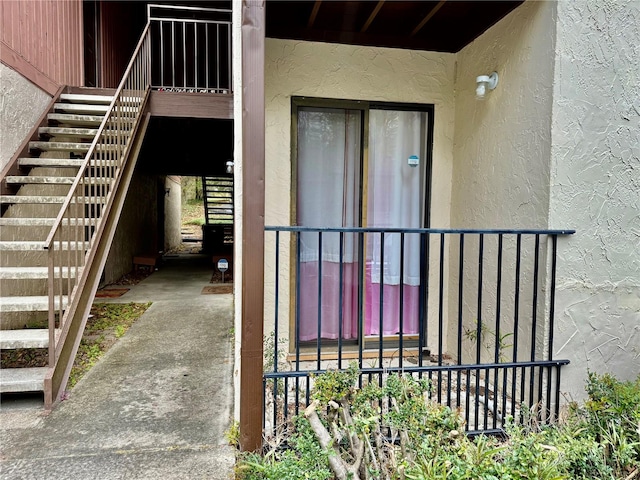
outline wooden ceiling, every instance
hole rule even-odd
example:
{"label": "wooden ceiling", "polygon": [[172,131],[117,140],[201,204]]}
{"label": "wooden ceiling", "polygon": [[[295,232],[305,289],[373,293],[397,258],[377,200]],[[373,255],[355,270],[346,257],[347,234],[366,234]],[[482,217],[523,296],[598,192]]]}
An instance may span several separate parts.
{"label": "wooden ceiling", "polygon": [[378,1],[290,0],[269,0],[266,4],[266,37],[359,45],[402,48],[446,52],[458,52],[524,1],[463,1],[453,0],[431,1],[410,1],[382,0]]}

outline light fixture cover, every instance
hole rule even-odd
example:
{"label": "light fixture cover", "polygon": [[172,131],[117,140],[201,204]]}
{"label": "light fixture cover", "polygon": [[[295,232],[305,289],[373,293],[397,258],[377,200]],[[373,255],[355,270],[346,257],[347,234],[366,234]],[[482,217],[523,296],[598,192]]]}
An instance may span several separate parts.
{"label": "light fixture cover", "polygon": [[494,72],[489,75],[481,75],[476,78],[477,87],[476,88],[476,95],[478,99],[483,99],[486,93],[487,89],[491,90],[495,89],[498,83],[498,76],[497,72]]}

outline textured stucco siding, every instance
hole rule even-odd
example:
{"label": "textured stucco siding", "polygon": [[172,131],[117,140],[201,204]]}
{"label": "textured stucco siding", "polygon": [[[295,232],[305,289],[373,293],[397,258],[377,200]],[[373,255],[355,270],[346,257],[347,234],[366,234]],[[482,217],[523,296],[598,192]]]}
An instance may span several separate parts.
{"label": "textured stucco siding", "polygon": [[[285,40],[267,39],[265,57],[266,134],[266,206],[265,219],[267,225],[289,225],[291,221],[292,182],[291,173],[291,96],[298,96],[427,104],[435,104],[433,167],[432,226],[447,227],[449,223],[451,172],[453,159],[455,55],[439,53]],[[265,311],[267,332],[273,323],[274,301],[274,268],[275,237],[272,232],[265,237]],[[289,271],[288,256],[289,240],[282,234],[280,271],[285,274],[280,283],[281,292],[280,317],[281,326],[288,325],[289,305],[287,275]],[[281,337],[287,337],[287,332],[281,330]]]}
{"label": "textured stucco siding", "polygon": [[52,98],[18,73],[5,65],[0,63],[0,171],[5,166],[16,151]]}
{"label": "textured stucco siding", "polygon": [[557,357],[569,358],[572,362],[563,376],[563,389],[580,394],[587,370],[613,373],[623,378],[634,378],[640,371],[640,1],[592,0],[583,2],[560,2],[558,8],[552,135],[549,224],[552,228],[569,227],[577,229],[577,234],[559,243],[557,311]]}
{"label": "textured stucco siding", "polygon": [[[549,202],[549,164],[550,160],[555,4],[550,2],[526,2],[457,54],[455,133],[451,215],[451,227],[484,229],[493,228],[547,228]],[[484,238],[482,306],[478,309],[478,237],[470,236],[466,239],[462,306],[463,330],[475,331],[478,317],[487,331],[480,354],[486,360],[493,359],[498,301],[497,292],[497,235]],[[532,287],[534,238],[525,236],[522,243],[521,284],[519,302],[518,357],[523,361],[530,356],[533,292]],[[502,333],[513,332],[514,325],[516,244],[513,236],[505,236],[501,271],[500,326]],[[452,293],[449,302],[449,353],[456,351],[458,303],[458,240],[453,237],[449,250],[452,261],[449,289]],[[476,76],[498,72],[499,82],[494,91],[488,91],[483,101],[476,98]],[[544,344],[545,306],[541,294],[537,312],[538,333],[536,341],[538,353]],[[463,341],[463,361],[472,361],[476,355],[476,341],[465,337]],[[514,336],[510,336],[501,354],[512,359]],[[540,268],[540,286],[544,283],[544,268]]]}

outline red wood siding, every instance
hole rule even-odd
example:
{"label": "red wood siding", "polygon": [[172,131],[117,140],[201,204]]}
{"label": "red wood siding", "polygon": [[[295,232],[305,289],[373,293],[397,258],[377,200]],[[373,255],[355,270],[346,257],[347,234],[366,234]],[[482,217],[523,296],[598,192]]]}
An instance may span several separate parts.
{"label": "red wood siding", "polygon": [[54,82],[61,85],[83,86],[84,82],[83,63],[83,33],[82,0],[0,0],[0,27],[2,47],[2,62],[17,70],[32,81],[48,91],[52,87],[45,84]]}

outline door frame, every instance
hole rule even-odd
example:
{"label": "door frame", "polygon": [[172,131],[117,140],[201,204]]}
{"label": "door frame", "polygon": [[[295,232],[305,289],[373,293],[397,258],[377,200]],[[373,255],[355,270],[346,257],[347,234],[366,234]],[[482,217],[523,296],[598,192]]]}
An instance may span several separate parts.
{"label": "door frame", "polygon": [[[425,161],[423,177],[421,183],[424,206],[422,223],[424,228],[430,228],[431,222],[433,155],[435,104],[427,104],[323,98],[319,97],[291,96],[291,149],[290,153],[291,169],[290,225],[298,226],[297,210],[298,190],[298,112],[300,108],[311,107],[333,109],[358,110],[362,112],[360,133],[361,137],[359,196],[359,221],[358,226],[362,227],[367,225],[367,215],[365,204],[368,192],[369,138],[369,111],[376,110],[409,111],[426,113],[427,121],[425,135]],[[422,242],[420,255],[421,273],[419,303],[419,322],[418,347],[422,351],[427,337],[426,310],[427,300],[426,296],[429,274],[428,256],[429,242]],[[289,352],[294,352],[301,347],[296,344],[296,317],[297,313],[296,298],[297,273],[294,260],[289,267]],[[363,333],[364,309],[364,299],[358,311],[358,345],[364,347],[367,341]],[[397,348],[396,336],[390,336],[388,341],[383,340],[383,348]],[[289,249],[292,259],[296,254],[296,242],[292,234],[290,241]],[[334,340],[320,340],[330,346]],[[360,256],[363,261],[366,253],[361,252]],[[360,278],[360,283],[364,285],[364,278]]]}

